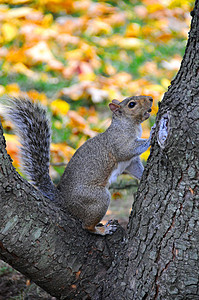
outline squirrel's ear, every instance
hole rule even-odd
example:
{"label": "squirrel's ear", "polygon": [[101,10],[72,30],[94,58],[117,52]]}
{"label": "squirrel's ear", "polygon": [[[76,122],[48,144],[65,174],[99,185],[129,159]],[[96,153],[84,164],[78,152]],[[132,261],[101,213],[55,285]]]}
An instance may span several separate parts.
{"label": "squirrel's ear", "polygon": [[119,103],[120,105],[120,101],[119,101],[115,99],[113,99],[111,103],[109,105],[110,110],[114,113],[118,111],[120,107]]}
{"label": "squirrel's ear", "polygon": [[112,103],[119,105],[120,103],[120,101],[116,99],[114,99],[113,98]]}
{"label": "squirrel's ear", "polygon": [[114,113],[116,113],[120,108],[120,106],[114,103],[110,103],[109,106],[110,110]]}

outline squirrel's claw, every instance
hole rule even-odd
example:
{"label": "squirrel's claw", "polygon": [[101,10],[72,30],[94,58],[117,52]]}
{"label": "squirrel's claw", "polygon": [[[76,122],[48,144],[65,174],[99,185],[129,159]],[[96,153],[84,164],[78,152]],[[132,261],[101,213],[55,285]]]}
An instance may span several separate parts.
{"label": "squirrel's claw", "polygon": [[102,236],[106,235],[110,235],[114,233],[117,229],[117,225],[111,224],[112,222],[112,220],[110,220],[103,226],[99,226],[95,227],[96,231],[95,234],[104,235]]}
{"label": "squirrel's claw", "polygon": [[110,235],[114,233],[117,229],[117,225],[113,224],[111,224],[112,222],[112,220],[110,220],[104,225],[101,224],[101,223],[94,227],[93,226],[91,227],[87,227],[83,226],[83,228],[87,230],[91,233],[104,236],[106,235]]}

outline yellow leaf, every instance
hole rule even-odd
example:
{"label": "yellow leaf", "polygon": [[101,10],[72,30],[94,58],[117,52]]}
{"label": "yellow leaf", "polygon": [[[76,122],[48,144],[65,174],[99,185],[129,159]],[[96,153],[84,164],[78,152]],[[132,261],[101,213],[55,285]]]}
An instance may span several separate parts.
{"label": "yellow leaf", "polygon": [[20,89],[17,83],[11,83],[13,84],[8,84],[6,87],[6,93],[12,96],[18,96],[20,92]]}
{"label": "yellow leaf", "polygon": [[112,64],[107,63],[105,66],[105,72],[109,75],[111,76],[115,74],[116,72],[116,68],[111,65]]}
{"label": "yellow leaf", "polygon": [[11,23],[4,23],[1,28],[2,33],[4,40],[6,43],[12,41],[17,35],[18,31],[16,25],[15,25]]}
{"label": "yellow leaf", "polygon": [[112,31],[112,29],[110,25],[103,21],[99,19],[93,19],[89,21],[88,27],[86,31],[87,34],[91,35],[95,35],[110,34]]}
{"label": "yellow leaf", "polygon": [[96,78],[96,76],[94,72],[83,72],[78,75],[80,76],[78,76],[80,81],[94,81]]}
{"label": "yellow leaf", "polygon": [[41,92],[37,92],[36,90],[31,90],[27,92],[27,95],[33,100],[35,100],[41,102],[41,103],[43,106],[47,106],[48,104],[48,100],[45,94]]}
{"label": "yellow leaf", "polygon": [[31,48],[27,49],[25,53],[31,58],[35,61],[38,62],[47,62],[54,59],[54,58],[51,51],[50,50],[46,42],[45,41],[41,41],[36,44],[36,45]]}
{"label": "yellow leaf", "polygon": [[23,63],[19,62],[13,66],[13,71],[17,72],[18,73],[25,74],[27,76],[32,78],[32,79],[36,78],[35,79],[38,77],[37,74],[25,66]]}
{"label": "yellow leaf", "polygon": [[169,82],[171,81],[166,78],[163,78],[161,81],[161,85],[166,89],[167,89],[171,82]]}
{"label": "yellow leaf", "polygon": [[54,114],[62,114],[66,115],[70,108],[70,106],[67,102],[60,99],[58,99],[54,100],[51,104],[51,107]]}
{"label": "yellow leaf", "polygon": [[172,9],[178,7],[176,8],[183,7],[185,10],[186,12],[187,10],[192,8],[192,1],[188,0],[169,0],[167,4],[168,4],[168,8]]}
{"label": "yellow leaf", "polygon": [[56,13],[57,12],[63,11],[63,10],[69,13],[73,12],[74,8],[74,1],[72,0],[38,0],[37,2],[40,7],[42,8],[44,7],[48,10]]}
{"label": "yellow leaf", "polygon": [[158,92],[165,92],[165,88],[160,85],[156,84],[151,84],[145,88],[151,89]]}
{"label": "yellow leaf", "polygon": [[148,150],[141,154],[140,156],[142,160],[146,161],[147,160],[150,153],[150,149],[148,149]]}
{"label": "yellow leaf", "polygon": [[137,38],[124,38],[120,36],[116,36],[111,39],[113,45],[114,44],[115,44],[122,48],[127,49],[141,49],[139,48],[144,47],[144,41]]}
{"label": "yellow leaf", "polygon": [[139,37],[140,35],[140,25],[136,23],[132,23],[127,26],[125,35],[128,37]]}
{"label": "yellow leaf", "polygon": [[80,49],[74,49],[76,50],[67,51],[65,57],[67,60],[81,60],[83,56],[82,50]]}
{"label": "yellow leaf", "polygon": [[5,87],[1,85],[0,86],[0,95],[1,97],[4,93],[5,95]]}
{"label": "yellow leaf", "polygon": [[113,99],[121,99],[121,94],[117,89],[116,87],[108,87],[104,90],[108,93],[108,97],[106,98]]}
{"label": "yellow leaf", "polygon": [[26,6],[22,7],[24,6],[17,8],[13,8],[8,11],[7,17],[12,19],[15,18],[20,18],[28,16],[32,16],[33,12],[37,12],[36,11],[29,7]]}
{"label": "yellow leaf", "polygon": [[147,9],[149,13],[153,13],[158,11],[160,10],[164,10],[165,8],[164,3],[163,5],[163,1],[151,0],[143,0],[143,3],[146,4]]}
{"label": "yellow leaf", "polygon": [[30,0],[10,0],[9,3],[9,4],[18,5],[22,4],[26,4],[32,1]]}
{"label": "yellow leaf", "polygon": [[55,128],[60,130],[62,127],[62,123],[60,121],[56,120],[54,123]]}
{"label": "yellow leaf", "polygon": [[48,27],[49,28],[53,21],[53,15],[49,13],[50,14],[46,14],[43,19],[42,21],[42,25],[45,27]]}

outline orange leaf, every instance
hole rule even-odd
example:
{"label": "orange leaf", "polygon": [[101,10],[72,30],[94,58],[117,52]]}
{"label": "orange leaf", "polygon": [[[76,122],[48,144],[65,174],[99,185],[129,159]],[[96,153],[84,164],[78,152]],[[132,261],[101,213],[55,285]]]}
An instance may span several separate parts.
{"label": "orange leaf", "polygon": [[64,162],[63,161],[63,159],[67,161],[68,162],[71,158],[75,152],[75,149],[74,149],[66,144],[67,143],[56,143],[58,144],[51,143],[51,148],[50,146],[51,151],[52,159],[54,163]]}
{"label": "orange leaf", "polygon": [[8,155],[9,153],[13,160],[13,164],[16,166],[20,166],[18,165],[20,164],[18,155],[19,153],[19,148],[20,144],[16,135],[6,134],[4,134],[6,141],[6,148],[8,153]]}
{"label": "orange leaf", "polygon": [[84,128],[86,126],[86,122],[83,117],[81,117],[76,111],[72,111],[72,110],[68,112],[68,115],[69,117],[75,124]]}

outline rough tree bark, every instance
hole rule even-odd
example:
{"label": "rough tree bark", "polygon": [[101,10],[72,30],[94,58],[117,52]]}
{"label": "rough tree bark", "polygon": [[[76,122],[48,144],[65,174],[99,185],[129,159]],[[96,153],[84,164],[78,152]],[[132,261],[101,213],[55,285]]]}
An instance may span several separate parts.
{"label": "rough tree bark", "polygon": [[197,0],[192,15],[192,25],[188,42],[180,70],[161,103],[157,118],[155,134],[153,138],[151,153],[140,184],[130,218],[127,233],[118,224],[118,230],[111,236],[103,237],[92,235],[84,231],[78,221],[74,220],[48,200],[43,198],[41,194],[15,171],[5,150],[5,144],[1,129],[0,142],[0,199],[1,203],[0,218],[0,258],[4,260],[31,279],[48,292],[60,299],[192,299],[199,299],[199,159],[199,4]]}

